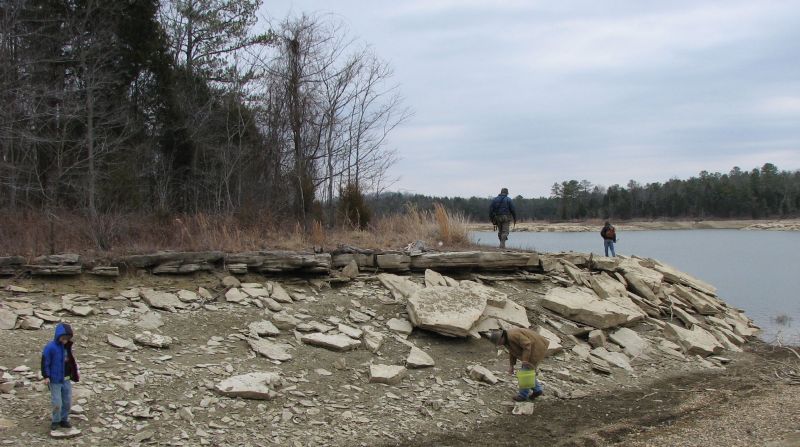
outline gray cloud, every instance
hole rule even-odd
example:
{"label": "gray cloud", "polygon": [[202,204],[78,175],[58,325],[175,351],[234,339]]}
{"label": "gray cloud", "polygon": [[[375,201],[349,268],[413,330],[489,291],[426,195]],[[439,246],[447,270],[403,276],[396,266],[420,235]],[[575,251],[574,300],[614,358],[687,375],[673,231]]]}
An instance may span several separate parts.
{"label": "gray cloud", "polygon": [[688,1],[666,2],[615,1],[540,2],[528,1],[419,0],[398,2],[362,1],[270,0],[262,12],[276,18],[299,12],[329,12],[347,22],[352,33],[370,44],[393,65],[408,105],[415,110],[414,118],[396,132],[389,142],[402,156],[393,173],[401,177],[396,189],[431,194],[488,196],[504,185],[525,196],[547,195],[554,181],[584,178],[601,185],[624,184],[630,179],[646,182],[693,175],[701,170],[726,171],[735,165],[748,169],[769,161],[785,169],[800,169],[800,26],[800,3],[793,1]]}

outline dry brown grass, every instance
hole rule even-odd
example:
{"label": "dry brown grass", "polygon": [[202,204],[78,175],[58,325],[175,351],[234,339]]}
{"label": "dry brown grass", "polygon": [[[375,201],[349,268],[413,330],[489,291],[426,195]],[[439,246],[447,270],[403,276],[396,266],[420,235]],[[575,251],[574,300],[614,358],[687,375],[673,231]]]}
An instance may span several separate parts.
{"label": "dry brown grass", "polygon": [[246,216],[197,214],[162,217],[133,214],[111,214],[101,216],[93,222],[82,215],[64,212],[49,217],[40,212],[0,213],[0,255],[19,255],[31,258],[43,254],[71,252],[97,257],[172,250],[189,251],[216,250],[231,252],[258,250],[281,249],[310,251],[315,248],[330,251],[343,244],[369,249],[400,249],[415,241],[423,241],[430,247],[448,249],[462,249],[470,246],[466,220],[461,216],[451,214],[440,205],[432,212],[408,206],[404,210],[392,215],[374,219],[366,231],[347,227],[327,228],[316,220],[305,228],[294,221],[277,220],[271,216]]}

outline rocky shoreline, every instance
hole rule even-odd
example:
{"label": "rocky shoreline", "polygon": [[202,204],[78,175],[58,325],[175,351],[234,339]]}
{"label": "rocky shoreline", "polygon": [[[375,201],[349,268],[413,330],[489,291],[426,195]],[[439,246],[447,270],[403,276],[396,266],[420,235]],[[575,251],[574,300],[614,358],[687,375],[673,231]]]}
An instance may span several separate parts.
{"label": "rocky shoreline", "polygon": [[[515,381],[504,375],[507,356],[479,337],[486,330],[513,326],[532,327],[550,341],[549,356],[539,369],[547,393],[540,402],[584,399],[598,389],[611,390],[679,371],[725,370],[759,330],[741,311],[725,304],[713,286],[655,260],[630,257],[600,258],[574,253],[464,252],[460,253],[393,254],[390,270],[373,265],[378,254],[350,253],[322,274],[318,267],[288,270],[288,276],[264,278],[275,267],[264,258],[235,258],[249,268],[235,277],[222,269],[201,270],[192,274],[144,274],[175,259],[151,258],[142,269],[118,277],[68,276],[55,281],[41,276],[5,280],[0,297],[0,398],[0,433],[21,446],[49,442],[46,429],[47,397],[38,375],[38,354],[59,320],[73,324],[83,379],[75,388],[74,418],[85,433],[74,441],[77,445],[139,445],[150,443],[177,445],[370,445],[425,438],[425,433],[472,428],[497,418],[534,414],[539,403],[510,403]],[[301,261],[290,265],[318,265],[299,253]],[[208,263],[208,256],[192,260]]]}

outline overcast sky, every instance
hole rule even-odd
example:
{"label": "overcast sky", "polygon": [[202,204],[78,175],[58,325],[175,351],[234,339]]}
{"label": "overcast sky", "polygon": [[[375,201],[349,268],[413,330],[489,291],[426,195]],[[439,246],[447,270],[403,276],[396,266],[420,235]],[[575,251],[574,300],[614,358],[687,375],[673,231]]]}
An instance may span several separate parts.
{"label": "overcast sky", "polygon": [[347,25],[351,35],[368,43],[391,65],[413,117],[391,135],[390,144],[402,157],[391,173],[401,179],[391,189],[432,195],[491,196],[503,186],[524,197],[548,195],[553,182],[583,178],[600,185],[625,184],[632,178],[643,183],[692,176],[702,170],[726,172],[735,165],[747,170],[769,161],[786,170],[800,169],[800,1],[630,1],[324,0],[266,0],[261,12],[275,20],[304,12],[330,14]]}

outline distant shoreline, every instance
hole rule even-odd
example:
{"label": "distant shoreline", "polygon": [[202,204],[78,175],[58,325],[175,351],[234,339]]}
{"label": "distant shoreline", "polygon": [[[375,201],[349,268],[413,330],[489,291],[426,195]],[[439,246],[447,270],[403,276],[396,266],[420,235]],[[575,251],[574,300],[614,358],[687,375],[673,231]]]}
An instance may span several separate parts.
{"label": "distant shoreline", "polygon": [[[719,229],[781,231],[800,231],[800,219],[769,220],[707,220],[649,221],[611,221],[619,231],[675,230]],[[594,220],[579,222],[518,222],[512,231],[523,232],[588,232],[599,231],[602,226],[603,222]],[[493,226],[489,223],[476,222],[467,224],[469,231],[493,231]]]}

